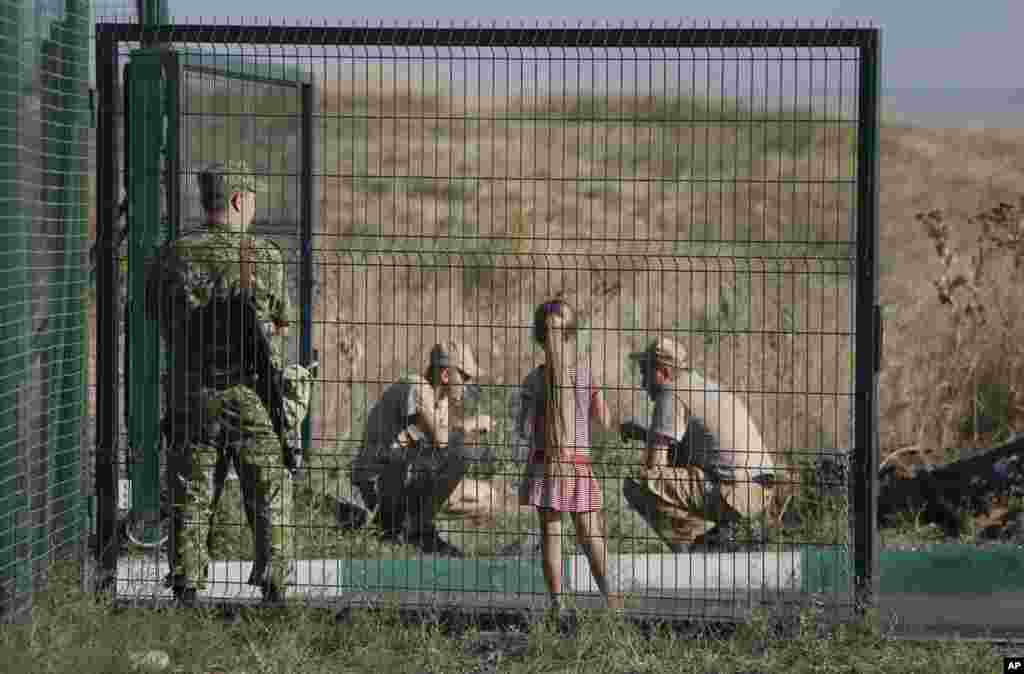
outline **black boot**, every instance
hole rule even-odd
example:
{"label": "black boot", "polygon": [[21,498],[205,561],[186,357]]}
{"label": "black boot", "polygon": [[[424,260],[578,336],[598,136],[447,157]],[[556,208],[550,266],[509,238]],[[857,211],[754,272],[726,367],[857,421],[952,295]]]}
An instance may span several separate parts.
{"label": "black boot", "polygon": [[243,620],[242,615],[242,609],[238,604],[226,603],[221,606],[221,614],[226,625],[236,625],[241,624]]}
{"label": "black boot", "polygon": [[197,590],[192,587],[185,587],[175,586],[172,590],[176,607],[181,608],[194,608],[198,605]]}
{"label": "black boot", "polygon": [[704,534],[702,541],[708,548],[723,552],[734,552],[739,551],[741,547],[738,541],[738,522],[727,520],[718,524]]}
{"label": "black boot", "polygon": [[283,603],[285,599],[285,592],[278,584],[272,581],[268,581],[261,586],[262,600],[265,604],[276,605]]}
{"label": "black boot", "polygon": [[406,537],[406,542],[425,553],[444,557],[459,558],[464,558],[464,554],[458,547],[453,545],[444,539],[436,529],[432,528],[426,531],[410,534]]}
{"label": "black boot", "polygon": [[176,575],[172,573],[167,574],[164,578],[163,583],[165,588],[171,589],[175,606],[181,608],[191,608],[197,606],[197,590],[191,584],[187,577],[180,575]]}

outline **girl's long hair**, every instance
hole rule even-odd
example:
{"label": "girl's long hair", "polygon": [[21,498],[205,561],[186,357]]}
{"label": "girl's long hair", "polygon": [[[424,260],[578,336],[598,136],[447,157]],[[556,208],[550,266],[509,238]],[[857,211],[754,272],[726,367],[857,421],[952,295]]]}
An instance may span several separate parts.
{"label": "girl's long hair", "polygon": [[575,382],[571,373],[575,373],[577,368],[576,329],[575,312],[569,304],[559,299],[541,305],[535,314],[535,334],[545,351],[545,427],[544,431],[546,472],[558,462],[572,462],[575,455],[576,433]]}

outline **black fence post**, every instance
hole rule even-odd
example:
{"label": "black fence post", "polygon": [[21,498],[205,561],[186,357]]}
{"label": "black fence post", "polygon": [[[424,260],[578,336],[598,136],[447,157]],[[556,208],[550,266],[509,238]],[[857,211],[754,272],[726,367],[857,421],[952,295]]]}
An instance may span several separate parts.
{"label": "black fence post", "polygon": [[96,32],[96,61],[99,108],[97,123],[97,338],[97,418],[95,484],[97,500],[96,523],[96,552],[98,567],[97,590],[106,590],[115,581],[119,545],[117,527],[117,481],[119,433],[118,414],[118,331],[120,316],[120,271],[118,262],[117,227],[119,220],[119,141],[117,129],[119,67],[116,39],[101,27]]}
{"label": "black fence post", "polygon": [[858,93],[856,245],[856,325],[855,348],[856,357],[853,480],[851,497],[854,516],[853,546],[856,605],[860,614],[874,603],[878,585],[879,557],[877,527],[878,465],[879,461],[877,421],[878,413],[878,372],[880,364],[880,313],[878,305],[878,253],[879,243],[878,216],[880,43],[879,30],[861,32]]}
{"label": "black fence post", "polygon": [[[300,200],[301,258],[299,290],[302,322],[300,344],[300,363],[307,366],[314,359],[312,351],[312,318],[313,284],[312,243],[314,227],[314,218],[318,212],[313,173],[313,164],[316,147],[314,143],[314,125],[313,118],[315,101],[313,83],[304,83],[300,86],[301,96],[301,120],[300,141],[301,147]],[[311,422],[308,414],[303,423],[303,435],[304,451],[308,451],[311,440],[310,435]]]}

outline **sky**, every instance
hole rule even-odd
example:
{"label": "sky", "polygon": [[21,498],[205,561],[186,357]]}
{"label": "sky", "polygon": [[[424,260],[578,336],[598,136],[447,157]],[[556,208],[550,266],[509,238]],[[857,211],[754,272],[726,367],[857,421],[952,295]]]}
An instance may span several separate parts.
{"label": "sky", "polygon": [[[1024,46],[1020,37],[1024,22],[1024,0],[976,0],[972,2],[924,0],[717,0],[707,3],[684,3],[666,0],[636,0],[626,3],[603,0],[563,0],[556,5],[549,0],[519,0],[514,3],[483,3],[478,0],[432,0],[429,14],[424,14],[425,3],[402,0],[386,0],[348,5],[328,0],[293,0],[288,3],[270,0],[169,0],[171,14],[177,21],[219,18],[218,23],[246,22],[272,17],[288,24],[349,24],[352,20],[396,22],[435,20],[489,24],[493,22],[560,22],[625,21],[688,23],[692,20],[749,24],[753,22],[790,25],[856,20],[871,22],[882,29],[884,88],[1024,89]],[[677,14],[681,7],[689,14]]]}

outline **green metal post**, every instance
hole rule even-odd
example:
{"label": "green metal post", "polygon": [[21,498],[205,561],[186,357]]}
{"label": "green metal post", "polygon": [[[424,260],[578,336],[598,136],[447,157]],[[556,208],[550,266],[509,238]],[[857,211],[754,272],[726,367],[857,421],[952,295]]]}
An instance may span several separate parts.
{"label": "green metal post", "polygon": [[180,169],[179,160],[180,154],[179,131],[179,90],[178,67],[176,55],[165,53],[165,112],[166,118],[164,151],[167,173],[166,189],[167,205],[167,225],[162,232],[166,240],[174,239],[179,233],[181,207],[180,186]]}
{"label": "green metal post", "polygon": [[168,6],[166,0],[142,0],[140,4],[141,11],[139,18],[142,25],[146,27],[151,27],[165,25],[169,22]]}
{"label": "green metal post", "polygon": [[[155,525],[159,518],[160,496],[160,341],[157,323],[145,319],[142,309],[145,263],[161,242],[161,205],[162,141],[164,134],[164,83],[162,77],[162,51],[136,50],[130,60],[129,108],[131,136],[129,147],[129,233],[128,254],[129,332],[131,337],[127,355],[132,365],[128,391],[131,403],[128,433],[134,460],[131,468],[133,511],[136,516]],[[158,530],[144,533],[146,539],[159,534]]]}
{"label": "green metal post", "polygon": [[[144,49],[134,52],[131,58],[133,80],[129,90],[130,129],[132,134],[129,182],[130,209],[129,214],[129,342],[127,355],[132,365],[129,386],[132,408],[129,424],[129,436],[136,460],[131,469],[133,513],[145,522],[157,524],[160,504],[160,435],[159,431],[161,370],[167,366],[161,350],[157,325],[144,319],[139,302],[144,295],[144,261],[170,233],[162,228],[160,197],[161,151],[170,148],[171,139],[177,136],[168,129],[177,122],[177,116],[169,116],[166,104],[176,105],[177,97],[167,99],[162,80],[162,52],[154,42],[146,40],[143,45]],[[166,0],[139,0],[140,22],[145,28],[166,25],[169,19]],[[143,536],[149,542],[159,536],[159,528],[145,529]],[[163,137],[167,129],[166,146],[152,139]]]}

